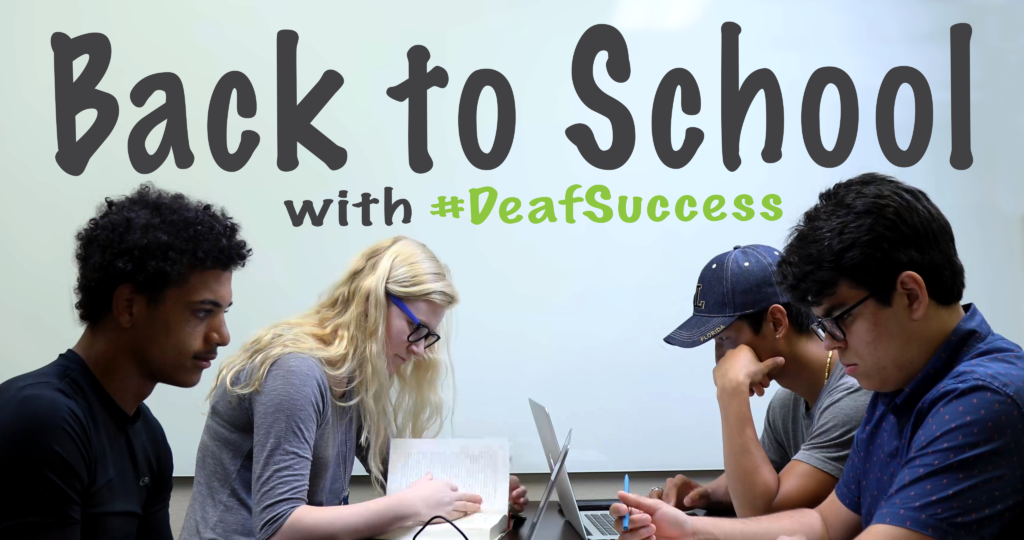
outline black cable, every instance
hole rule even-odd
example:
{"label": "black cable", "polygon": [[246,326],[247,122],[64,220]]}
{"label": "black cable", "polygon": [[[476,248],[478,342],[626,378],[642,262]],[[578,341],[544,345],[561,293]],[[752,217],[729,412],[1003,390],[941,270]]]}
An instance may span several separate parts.
{"label": "black cable", "polygon": [[463,539],[468,540],[465,534],[453,523],[449,520],[443,516],[438,515],[433,517],[426,521],[422,527],[417,531],[413,538],[415,540],[424,529],[433,521],[438,518],[442,519],[447,522],[459,532]]}

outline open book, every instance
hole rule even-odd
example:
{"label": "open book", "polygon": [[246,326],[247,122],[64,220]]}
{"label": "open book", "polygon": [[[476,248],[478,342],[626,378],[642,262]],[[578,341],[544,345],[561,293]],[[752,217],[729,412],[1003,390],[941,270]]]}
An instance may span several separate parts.
{"label": "open book", "polygon": [[[506,530],[508,523],[508,507],[510,462],[508,440],[486,439],[392,439],[388,470],[387,495],[401,492],[429,472],[436,479],[452,483],[462,492],[475,493],[483,498],[480,512],[452,521],[471,540],[494,540]],[[443,519],[437,518],[420,533],[416,540],[463,540],[458,531]],[[421,523],[394,530],[380,538],[387,540],[411,540],[421,527]]]}

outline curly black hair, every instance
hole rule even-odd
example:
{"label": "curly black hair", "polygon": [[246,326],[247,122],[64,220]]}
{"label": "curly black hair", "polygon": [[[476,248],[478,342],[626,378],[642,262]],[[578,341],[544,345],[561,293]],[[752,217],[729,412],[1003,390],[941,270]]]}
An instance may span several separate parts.
{"label": "curly black hair", "polygon": [[886,175],[867,173],[838,183],[819,194],[818,203],[806,212],[793,229],[777,266],[782,286],[792,301],[814,307],[833,294],[840,281],[845,281],[868,292],[876,301],[885,306],[891,305],[898,275],[906,271],[914,271],[925,281],[930,299],[947,307],[961,300],[965,286],[964,268],[959,258],[951,225],[937,207],[923,191]]}
{"label": "curly black hair", "polygon": [[98,207],[98,215],[76,234],[78,276],[75,291],[79,299],[75,305],[81,321],[87,324],[99,323],[111,310],[112,295],[121,284],[131,284],[151,302],[158,302],[165,290],[184,284],[193,273],[211,270],[231,271],[244,266],[253,252],[239,236],[240,226],[223,211],[201,201],[195,201],[182,194],[163,191],[146,182],[129,195],[116,199],[108,198]]}

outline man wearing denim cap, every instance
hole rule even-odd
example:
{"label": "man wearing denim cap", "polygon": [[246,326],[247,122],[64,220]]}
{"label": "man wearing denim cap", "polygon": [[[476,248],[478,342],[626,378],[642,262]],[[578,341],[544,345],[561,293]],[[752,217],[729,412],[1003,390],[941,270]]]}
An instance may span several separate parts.
{"label": "man wearing denim cap", "polygon": [[[722,419],[725,474],[704,487],[682,475],[668,480],[664,488],[653,488],[649,494],[679,508],[733,509],[739,517],[762,515],[797,508],[814,508],[831,493],[841,475],[857,429],[863,419],[870,395],[840,367],[837,355],[826,350],[810,326],[816,319],[810,310],[792,305],[777,285],[776,272],[779,251],[764,245],[738,246],[713,258],[702,270],[693,297],[693,315],[664,339],[668,344],[691,349],[714,340],[716,365],[714,375]],[[757,436],[749,402],[754,393],[762,395],[773,379],[781,386],[769,404],[760,441]]]}

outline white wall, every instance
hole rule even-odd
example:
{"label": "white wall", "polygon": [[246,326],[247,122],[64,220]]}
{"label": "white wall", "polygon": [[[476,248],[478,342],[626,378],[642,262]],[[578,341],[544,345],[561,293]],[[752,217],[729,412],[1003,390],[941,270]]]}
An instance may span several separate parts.
{"label": "white wall", "polygon": [[[710,348],[685,351],[662,344],[662,337],[689,315],[696,277],[707,259],[738,244],[765,243],[781,247],[789,228],[824,186],[867,170],[888,173],[928,190],[952,222],[968,277],[968,293],[998,331],[1014,339],[1024,338],[1020,166],[1021,108],[1021,8],[1005,2],[848,2],[841,6],[797,1],[566,2],[408,4],[311,2],[190,2],[159,7],[112,2],[43,4],[6,2],[0,38],[0,184],[4,201],[0,232],[0,340],[6,345],[0,381],[43,365],[78,339],[74,302],[73,236],[104,196],[123,194],[144,180],[227,206],[256,250],[252,264],[235,276],[229,354],[259,328],[308,307],[360,249],[383,237],[404,233],[426,242],[450,265],[463,300],[456,313],[455,357],[458,395],[450,436],[506,436],[513,442],[513,472],[538,472],[545,468],[526,398],[531,397],[550,407],[560,436],[575,429],[570,471],[591,472],[722,468],[721,445]],[[727,200],[749,193],[757,203],[770,192],[783,197],[781,220],[651,221],[591,223],[577,204],[575,225],[566,223],[561,205],[556,223],[502,223],[495,210],[484,224],[429,215],[429,207],[440,195],[467,198],[468,189],[490,185],[523,201],[522,216],[535,196],[559,200],[573,183],[608,186],[614,196],[666,197],[724,195]],[[51,33],[104,32],[111,40],[114,54],[100,88],[115,95],[121,107],[118,125],[79,178],[57,167]],[[601,53],[595,64],[597,84],[631,109],[638,139],[629,163],[613,172],[586,164],[564,134],[565,127],[585,121],[605,148],[612,138],[608,121],[582,105],[571,84],[571,61],[576,43],[590,25],[612,23],[628,42],[632,74],[625,84],[609,80]],[[276,33],[284,28],[298,31],[298,96],[303,96],[327,69],[339,70],[346,82],[314,123],[348,152],[348,164],[334,172],[302,148],[299,169],[285,173],[276,167]],[[721,24],[740,23],[740,76],[766,66],[778,77],[785,101],[785,137],[781,162],[762,163],[765,105],[760,95],[751,106],[743,129],[740,170],[728,172],[722,164],[720,121]],[[137,175],[127,158],[126,143],[132,126],[164,99],[159,93],[140,109],[130,104],[129,93],[138,80],[161,71],[174,71],[185,85],[193,167],[179,171],[170,159],[152,175]],[[808,77],[817,67],[842,67],[856,83],[861,113],[853,155],[838,169],[822,169],[807,156],[800,130],[800,101]],[[457,115],[462,86],[473,69],[496,68],[511,82],[518,120],[511,155],[496,171],[481,171],[469,165],[458,142]],[[912,168],[890,165],[879,149],[874,127],[876,91],[889,68],[911,65],[927,76],[936,109],[928,153]],[[244,128],[260,132],[261,144],[244,170],[226,174],[212,160],[205,132],[209,97],[220,76],[235,69],[247,73],[259,98],[256,118],[229,120],[230,147]],[[659,80],[673,67],[688,68],[700,85],[702,109],[695,117],[674,113],[673,140],[678,147],[687,126],[701,127],[706,139],[691,164],[678,171],[661,165],[651,141],[651,105]],[[449,74],[449,86],[429,93],[429,146],[435,168],[423,175],[410,171],[406,149],[407,104],[394,102],[384,92],[407,77],[406,50],[420,43]],[[345,188],[352,202],[365,190],[382,201],[386,185],[413,204],[412,223],[386,227],[378,205],[370,228],[351,209],[348,228],[337,227],[333,212],[322,228],[292,228],[281,201],[331,198]],[[973,167],[961,173],[950,166],[949,26],[972,23],[971,106]],[[192,390],[159,387],[148,402],[168,431],[179,475],[192,475],[212,371]],[[913,125],[913,94],[904,86],[896,99],[896,138],[906,147]],[[824,145],[831,148],[839,122],[838,93],[828,87],[821,106]],[[488,89],[479,108],[481,146],[490,147],[497,108]],[[768,399],[752,400],[758,424]],[[95,114],[79,115],[81,135]]]}

